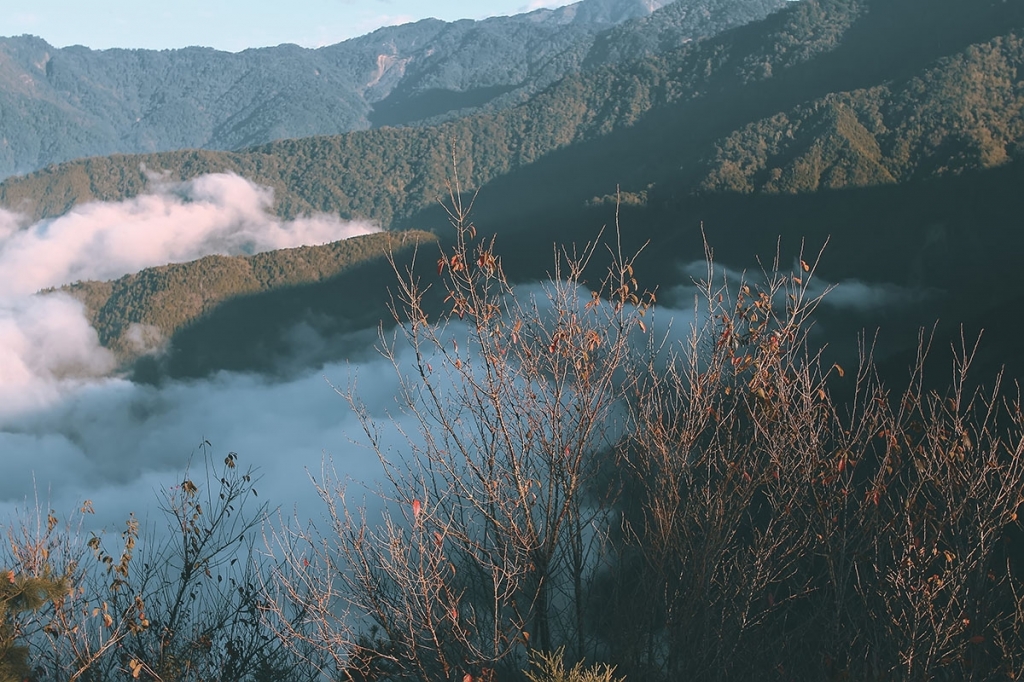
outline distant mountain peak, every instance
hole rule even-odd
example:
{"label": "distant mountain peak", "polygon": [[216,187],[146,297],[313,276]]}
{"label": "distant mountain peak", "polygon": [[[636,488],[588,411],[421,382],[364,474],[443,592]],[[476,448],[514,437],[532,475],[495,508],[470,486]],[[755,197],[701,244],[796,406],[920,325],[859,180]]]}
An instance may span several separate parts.
{"label": "distant mountain peak", "polygon": [[367,35],[315,50],[287,44],[232,53],[196,47],[173,50],[92,50],[82,47],[55,48],[33,36],[0,39],[0,110],[3,114],[0,141],[0,178],[76,158],[122,153],[145,153],[188,148],[239,149],[281,139],[336,134],[373,127],[423,125],[457,118],[481,109],[500,110],[521,102],[568,75],[585,68],[634,59],[755,20],[785,4],[783,0],[582,0],[574,4],[507,17],[451,22],[428,20],[381,28]]}
{"label": "distant mountain peak", "polygon": [[680,0],[580,0],[574,3],[555,8],[540,8],[514,17],[534,22],[563,24],[580,23],[612,25],[635,18],[644,17],[662,7]]}
{"label": "distant mountain peak", "polygon": [[644,17],[677,0],[582,0],[568,7],[576,8],[575,13],[576,20],[594,23],[602,23],[611,25],[621,23],[630,19]]}

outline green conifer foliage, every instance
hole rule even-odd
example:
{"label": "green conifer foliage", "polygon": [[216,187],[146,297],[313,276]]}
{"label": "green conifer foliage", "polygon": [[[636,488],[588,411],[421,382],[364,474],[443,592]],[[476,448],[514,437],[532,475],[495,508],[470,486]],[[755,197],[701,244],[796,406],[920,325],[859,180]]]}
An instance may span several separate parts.
{"label": "green conifer foliage", "polygon": [[0,682],[20,682],[30,675],[29,651],[27,646],[16,644],[20,633],[16,619],[19,613],[39,610],[47,603],[60,597],[65,588],[63,581],[44,576],[16,576],[13,570],[0,571]]}

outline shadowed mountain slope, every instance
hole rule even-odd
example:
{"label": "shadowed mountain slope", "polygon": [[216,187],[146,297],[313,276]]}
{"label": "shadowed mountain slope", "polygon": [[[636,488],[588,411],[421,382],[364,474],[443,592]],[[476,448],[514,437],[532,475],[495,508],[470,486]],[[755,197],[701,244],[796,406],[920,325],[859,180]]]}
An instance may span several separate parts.
{"label": "shadowed mountain slope", "polygon": [[[132,359],[144,353],[160,350],[165,340],[231,299],[330,281],[345,271],[376,261],[386,262],[388,257],[433,242],[436,238],[430,233],[407,231],[376,233],[323,245],[280,250],[243,257],[209,256],[195,261],[146,269],[111,282],[79,282],[62,288],[83,302],[103,345],[113,350],[123,359]],[[348,295],[358,300],[361,287],[355,287]]]}
{"label": "shadowed mountain slope", "polygon": [[[434,205],[449,174],[454,139],[468,191],[482,187],[475,209],[476,224],[502,236],[510,272],[524,281],[545,274],[536,257],[537,242],[584,240],[613,218],[616,187],[622,188],[624,241],[633,247],[652,240],[646,275],[669,291],[690,279],[682,265],[701,257],[700,223],[726,264],[753,268],[752,254],[771,257],[779,234],[789,254],[805,236],[813,249],[832,237],[821,275],[831,281],[898,287],[903,307],[888,303],[823,314],[823,328],[870,326],[889,319],[901,333],[937,317],[956,320],[984,309],[998,310],[1011,284],[1009,255],[1016,246],[1021,115],[1024,7],[1015,3],[955,0],[803,0],[764,20],[637,62],[617,64],[567,78],[517,108],[421,129],[391,129],[276,143],[242,153],[189,152],[80,161],[0,185],[3,202],[47,216],[92,198],[115,199],[145,190],[147,180],[140,163],[184,178],[216,170],[232,170],[277,190],[277,210],[285,216],[316,210],[376,219],[396,229],[419,228],[443,232],[446,218]],[[174,346],[217,326],[215,314],[174,339]],[[185,373],[210,371],[218,364],[207,354],[208,362],[178,367]],[[266,320],[266,334],[278,338],[288,323]],[[968,273],[983,273],[963,287],[959,281]],[[384,270],[367,281],[387,281]]]}
{"label": "shadowed mountain slope", "polygon": [[[35,37],[0,38],[0,178],[79,157],[193,148],[234,149],[279,139],[338,133],[381,125],[396,125],[459,115],[485,106],[507,107],[581,67],[584,61],[599,62],[631,56],[622,52],[600,58],[590,55],[593,42],[602,31],[632,19],[647,18],[668,0],[584,0],[566,7],[480,21],[443,22],[433,19],[382,30],[318,50],[289,45],[231,53],[196,47],[174,50],[92,50],[79,46],[58,49]],[[760,17],[785,4],[785,0],[680,0],[686,16],[667,15],[662,45],[700,38]]]}

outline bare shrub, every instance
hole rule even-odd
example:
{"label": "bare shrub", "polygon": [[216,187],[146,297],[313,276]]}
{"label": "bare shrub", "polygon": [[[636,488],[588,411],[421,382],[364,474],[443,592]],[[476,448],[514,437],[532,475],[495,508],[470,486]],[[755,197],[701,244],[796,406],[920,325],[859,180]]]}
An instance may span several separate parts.
{"label": "bare shrub", "polygon": [[129,596],[122,609],[120,604],[111,605],[108,595],[112,592],[128,592],[126,579],[131,567],[139,526],[133,517],[127,520],[116,556],[102,550],[99,537],[93,536],[86,541],[85,523],[92,510],[91,502],[86,501],[78,512],[64,523],[51,511],[44,513],[37,502],[35,513],[26,515],[7,526],[7,541],[2,562],[15,582],[32,580],[55,581],[61,588],[48,593],[46,602],[14,619],[14,628],[22,639],[33,679],[75,680],[94,676],[127,637],[145,627],[145,615],[140,602]]}
{"label": "bare shrub", "polygon": [[698,284],[693,328],[684,343],[667,347],[653,331],[653,295],[638,292],[634,261],[612,247],[610,268],[600,281],[585,281],[599,248],[562,249],[541,297],[512,290],[491,240],[479,241],[455,183],[450,199],[455,242],[437,261],[445,312],[430,316],[423,283],[410,270],[401,274],[393,305],[398,331],[380,347],[400,376],[399,412],[379,423],[352,388],[342,392],[362,420],[369,445],[381,462],[384,480],[369,508],[350,498],[347,482],[327,467],[316,488],[326,504],[329,528],[300,527],[281,534],[276,550],[287,556],[292,577],[276,576],[270,605],[287,640],[314,649],[323,641],[320,669],[342,679],[492,680],[521,677],[530,653],[564,651],[571,661],[612,659],[626,675],[657,680],[838,679],[888,680],[1001,679],[1020,673],[1024,610],[1005,539],[1022,500],[1024,431],[1019,398],[966,390],[972,350],[963,344],[947,394],[927,393],[921,377],[926,341],[907,388],[895,393],[876,375],[868,342],[849,373],[814,349],[807,339],[819,299],[808,292],[818,264],[798,258],[791,273],[776,261],[746,281],[729,282],[717,274],[709,250],[707,277]]}
{"label": "bare shrub", "polygon": [[[630,493],[620,544],[621,573],[607,576],[618,613],[632,614],[627,626],[606,631],[623,668],[664,679],[848,679],[881,680],[1001,679],[1017,671],[1022,650],[1020,593],[999,544],[1016,518],[1024,481],[1024,445],[1019,398],[1003,399],[998,385],[987,394],[964,392],[971,353],[965,344],[959,355],[948,394],[925,394],[920,375],[926,343],[907,390],[893,395],[874,372],[868,347],[854,376],[810,352],[805,333],[816,302],[805,295],[814,267],[801,261],[797,274],[782,275],[777,265],[764,274],[762,286],[740,282],[736,291],[716,284],[712,266],[699,287],[706,311],[680,356],[664,371],[648,370],[632,404],[632,422],[621,451]],[[834,402],[829,386],[837,386],[849,399]]]}
{"label": "bare shrub", "polygon": [[260,582],[252,550],[266,508],[254,500],[257,494],[253,471],[238,468],[236,453],[229,453],[220,465],[214,465],[204,442],[200,468],[186,470],[181,482],[163,493],[160,507],[166,520],[168,540],[158,543],[141,557],[143,564],[134,577],[151,624],[121,647],[121,658],[127,658],[130,672],[143,679],[174,680],[249,679],[272,670],[279,642],[259,623]]}
{"label": "bare shrub", "polygon": [[162,494],[161,509],[168,523],[167,534],[155,533],[147,544],[134,517],[129,518],[113,552],[107,551],[105,537],[86,532],[92,508],[88,501],[70,522],[62,523],[53,512],[26,518],[8,527],[8,551],[4,561],[18,581],[47,578],[60,582],[59,594],[51,594],[47,606],[22,614],[15,627],[28,649],[28,659],[38,680],[107,680],[119,677],[168,681],[209,680],[303,679],[301,670],[259,616],[262,581],[253,560],[252,544],[264,514],[262,507],[252,510],[251,498],[256,495],[252,471],[237,468],[237,455],[230,453],[219,468],[214,466],[205,442],[200,470],[186,470],[181,483]]}
{"label": "bare shrub", "polygon": [[536,651],[531,654],[530,660],[531,668],[524,673],[529,682],[622,682],[624,678],[615,677],[615,668],[606,664],[587,667],[581,662],[572,667],[567,669],[564,662],[564,651],[560,649],[556,652],[548,653]]}
{"label": "bare shrub", "polygon": [[387,486],[378,492],[385,506],[380,523],[347,503],[345,482],[329,471],[318,487],[332,525],[326,533],[294,536],[287,543],[293,553],[298,539],[307,573],[306,582],[278,593],[306,595],[298,607],[311,617],[308,634],[288,632],[289,640],[324,640],[338,653],[337,667],[350,678],[495,679],[521,674],[532,646],[548,652],[565,645],[574,659],[599,651],[589,625],[591,593],[605,554],[617,491],[607,485],[598,457],[613,451],[623,432],[626,412],[621,401],[635,334],[642,334],[643,317],[654,298],[636,291],[632,261],[615,252],[609,276],[589,290],[583,276],[598,246],[557,253],[551,280],[540,296],[517,296],[505,276],[493,240],[479,241],[455,184],[451,194],[450,217],[457,235],[453,246],[436,263],[445,293],[445,313],[431,320],[424,302],[425,289],[411,270],[401,276],[393,308],[399,328],[380,348],[400,376],[400,424],[412,423],[398,451],[390,449],[388,436],[353,391],[345,393],[363,424],[369,444],[380,460]]}

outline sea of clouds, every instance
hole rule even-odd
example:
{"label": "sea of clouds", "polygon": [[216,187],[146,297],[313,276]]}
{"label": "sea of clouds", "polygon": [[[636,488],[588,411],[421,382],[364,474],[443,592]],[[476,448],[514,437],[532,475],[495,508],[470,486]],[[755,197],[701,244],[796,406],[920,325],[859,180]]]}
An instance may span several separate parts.
{"label": "sea of clouds", "polygon": [[37,504],[67,512],[90,498],[103,522],[124,518],[130,510],[143,515],[156,504],[155,494],[175,483],[202,441],[211,441],[217,461],[230,450],[240,453],[242,466],[258,466],[282,502],[308,497],[307,464],[317,467],[323,454],[338,445],[350,450],[346,407],[323,377],[330,374],[344,383],[351,371],[342,364],[280,382],[249,375],[223,373],[203,381],[171,383],[160,388],[138,385],[112,374],[116,363],[87,321],[82,303],[64,293],[39,291],[82,280],[109,280],[153,266],[193,260],[211,254],[235,255],[330,242],[376,231],[369,223],[343,221],[327,214],[283,221],[271,213],[273,193],[233,174],[211,174],[183,183],[158,182],[150,193],[121,202],[85,204],[60,217],[31,224],[22,216],[0,209],[0,445],[5,473],[0,478],[0,511],[11,513]]}
{"label": "sea of clouds", "polygon": [[[320,215],[286,222],[271,214],[273,193],[235,175],[216,174],[181,183],[158,183],[148,194],[121,202],[84,204],[63,217],[31,224],[18,215],[0,210],[0,447],[5,475],[0,476],[0,515],[18,515],[39,505],[65,515],[91,499],[98,524],[114,527],[131,512],[159,526],[158,497],[179,482],[189,461],[199,456],[205,441],[216,463],[229,452],[238,452],[241,467],[258,467],[260,499],[289,513],[295,504],[300,515],[319,515],[309,475],[318,476],[325,459],[342,475],[371,484],[381,471],[376,455],[366,447],[361,425],[334,385],[354,389],[369,412],[384,422],[400,413],[396,368],[375,354],[364,352],[350,362],[343,356],[314,368],[300,362],[291,371],[270,376],[224,372],[202,379],[142,385],[115,374],[115,361],[89,325],[82,304],[64,293],[39,291],[80,280],[115,278],[147,267],[190,260],[211,254],[241,254],[334,241],[374,231],[371,225]],[[825,299],[835,306],[859,309],[907,303],[910,292],[890,286],[844,281]],[[675,338],[684,338],[694,318],[682,288],[676,294],[678,310],[660,309],[663,330],[673,320]],[[707,275],[704,262],[682,266],[682,272],[697,279]],[[375,342],[371,329],[356,340],[365,347]],[[522,290],[543,297],[542,286]],[[723,271],[737,283],[743,274]],[[396,456],[401,457],[401,438],[395,439]]]}

